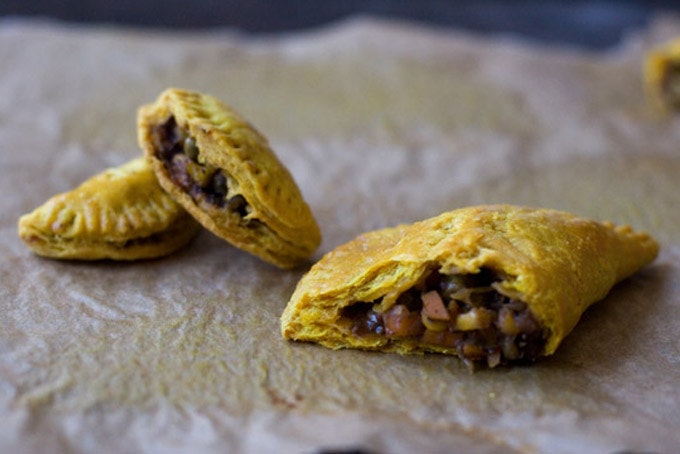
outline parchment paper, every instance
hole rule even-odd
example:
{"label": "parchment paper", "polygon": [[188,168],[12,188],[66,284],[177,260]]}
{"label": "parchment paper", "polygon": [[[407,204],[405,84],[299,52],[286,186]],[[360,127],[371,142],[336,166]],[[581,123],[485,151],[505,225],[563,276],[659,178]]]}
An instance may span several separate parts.
{"label": "parchment paper", "polygon": [[[184,34],[67,26],[40,22],[0,21],[0,138],[2,160],[0,190],[0,452],[276,452],[309,453],[330,449],[393,453],[422,452],[677,452],[680,447],[680,209],[680,118],[664,118],[651,111],[643,94],[640,70],[644,50],[680,32],[680,23],[667,17],[608,53],[592,53],[361,19],[299,34],[254,38],[227,31]],[[468,372],[458,359],[435,355],[412,357],[354,351],[330,351],[318,346],[284,342],[279,335],[279,317],[304,269],[290,272],[274,268],[204,232],[184,251],[160,260],[132,263],[80,263],[45,260],[32,255],[16,236],[16,220],[55,193],[69,190],[96,172],[139,155],[135,132],[136,109],[170,86],[200,90],[227,101],[267,135],[281,160],[292,172],[321,225],[324,241],[315,258],[366,230],[414,221],[465,205],[505,202],[557,208],[650,231],[662,243],[660,258],[589,310],[555,355],[529,367]]]}

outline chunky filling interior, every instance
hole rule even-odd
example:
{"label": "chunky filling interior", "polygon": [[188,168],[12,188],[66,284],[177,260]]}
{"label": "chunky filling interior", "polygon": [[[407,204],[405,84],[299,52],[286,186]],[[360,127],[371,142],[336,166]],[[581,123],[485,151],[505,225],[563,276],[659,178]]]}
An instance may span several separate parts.
{"label": "chunky filling interior", "polygon": [[664,76],[662,84],[663,90],[666,96],[666,101],[674,107],[676,108],[680,107],[680,63],[675,62],[671,62],[668,67]]}
{"label": "chunky filling interior", "polygon": [[243,217],[247,216],[251,209],[245,198],[239,194],[229,197],[228,178],[221,169],[206,163],[199,162],[199,151],[194,138],[179,126],[173,116],[169,116],[165,122],[155,128],[154,133],[156,140],[156,155],[164,164],[173,182],[178,185],[196,201],[205,201],[213,206],[221,208],[225,207],[232,212],[236,213]]}
{"label": "chunky filling interior", "polygon": [[484,362],[491,368],[501,364],[532,362],[540,355],[545,343],[545,336],[539,324],[523,302],[504,296],[495,289],[495,284],[501,279],[489,269],[482,269],[479,273],[446,275],[433,271],[421,284],[400,295],[395,304],[383,313],[380,307],[380,300],[372,302],[359,302],[345,308],[341,315],[350,322],[352,333],[357,336],[382,336],[392,339],[415,339],[425,346],[445,347],[454,351],[471,368],[477,363]]}

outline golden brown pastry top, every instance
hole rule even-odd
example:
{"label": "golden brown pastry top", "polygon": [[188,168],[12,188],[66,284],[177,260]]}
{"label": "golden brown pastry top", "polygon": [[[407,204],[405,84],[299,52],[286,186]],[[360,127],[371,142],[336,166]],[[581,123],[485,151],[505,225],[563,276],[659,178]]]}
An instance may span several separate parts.
{"label": "golden brown pastry top", "polygon": [[56,195],[32,212],[21,217],[18,226],[20,236],[33,251],[40,255],[57,258],[82,259],[96,259],[107,258],[125,260],[154,257],[164,255],[182,246],[197,233],[199,226],[159,185],[151,167],[144,157],[139,157],[119,167],[109,169],[87,180],[74,190]]}
{"label": "golden brown pastry top", "polygon": [[[320,244],[321,236],[319,228],[293,177],[272,151],[266,138],[231,108],[212,96],[180,89],[168,89],[162,93],[154,103],[140,108],[138,118],[138,132],[140,144],[146,154],[154,160],[154,165],[162,185],[205,226],[238,247],[249,251],[272,263],[285,268],[297,265],[308,259]],[[243,195],[252,209],[244,221],[258,220],[257,229],[250,229],[248,223],[233,219],[225,211],[197,203],[170,182],[162,163],[155,159],[153,131],[156,126],[166,121],[170,116],[174,117],[179,127],[193,137],[200,152],[199,162],[205,162],[224,171],[229,181],[229,193]]]}
{"label": "golden brown pastry top", "polygon": [[299,283],[282,317],[282,331],[285,338],[318,322],[317,328],[337,322],[340,307],[361,301],[370,302],[382,298],[383,309],[389,308],[400,294],[413,286],[434,268],[444,273],[477,273],[484,267],[496,271],[503,279],[499,291],[508,296],[524,301],[549,334],[544,354],[552,354],[561,341],[573,328],[587,306],[603,298],[612,286],[655,258],[659,245],[647,234],[634,232],[630,227],[592,221],[559,211],[503,205],[492,205],[459,209],[416,223],[366,233],[326,254]]}

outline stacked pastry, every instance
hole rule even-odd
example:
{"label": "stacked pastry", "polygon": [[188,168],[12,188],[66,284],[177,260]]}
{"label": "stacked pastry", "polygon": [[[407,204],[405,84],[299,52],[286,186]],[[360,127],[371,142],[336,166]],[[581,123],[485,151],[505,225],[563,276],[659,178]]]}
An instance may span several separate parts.
{"label": "stacked pastry", "polygon": [[74,190],[54,197],[19,221],[19,235],[39,255],[55,258],[88,260],[99,259],[131,260],[164,256],[186,245],[202,225],[230,243],[282,268],[292,268],[308,260],[321,241],[319,228],[292,176],[272,151],[265,137],[229,107],[213,97],[185,90],[169,89],[162,93],[155,103],[140,108],[138,116],[138,136],[140,145],[146,156],[96,176]]}

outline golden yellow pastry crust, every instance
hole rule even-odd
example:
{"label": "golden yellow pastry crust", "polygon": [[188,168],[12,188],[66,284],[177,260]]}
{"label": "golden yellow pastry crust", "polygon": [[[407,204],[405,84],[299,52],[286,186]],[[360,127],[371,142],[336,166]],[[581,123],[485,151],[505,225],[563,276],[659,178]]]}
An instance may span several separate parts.
{"label": "golden yellow pastry crust", "polygon": [[161,188],[147,159],[142,156],[119,167],[109,169],[87,180],[76,189],[54,196],[32,212],[21,217],[18,223],[19,235],[32,251],[41,256],[62,259],[95,260],[101,259],[130,260],[159,257],[169,254],[187,244],[200,229],[200,225]]}
{"label": "golden yellow pastry crust", "polygon": [[644,87],[647,95],[654,108],[661,112],[669,113],[680,109],[680,39],[675,39],[660,47],[650,50],[645,56],[643,67]]}
{"label": "golden yellow pastry crust", "polygon": [[502,205],[461,208],[417,223],[366,233],[326,254],[300,281],[281,318],[281,330],[285,338],[319,343],[331,348],[349,347],[397,352],[402,354],[429,351],[452,353],[451,349],[425,345],[411,338],[389,339],[384,336],[356,336],[342,319],[342,309],[354,303],[379,301],[383,311],[390,308],[401,294],[415,286],[435,269],[444,274],[477,273],[484,269],[492,270],[502,278],[498,290],[501,294],[524,302],[542,327],[547,339],[542,354],[550,356],[575,325],[587,307],[605,296],[612,286],[654,259],[658,251],[658,244],[647,234],[634,232],[630,227],[592,221],[559,211]]}
{"label": "golden yellow pastry crust", "polygon": [[[176,89],[168,89],[161,94],[155,103],[141,107],[138,114],[138,137],[140,145],[150,159],[161,185],[202,224],[214,233],[232,244],[282,268],[290,268],[307,261],[321,242],[320,231],[310,209],[289,172],[273,153],[266,138],[230,108],[215,98],[204,94]],[[163,159],[162,142],[168,141],[159,136],[170,118],[194,142],[198,155],[188,164],[194,172],[204,174],[218,169],[226,179],[227,195],[217,202],[240,199],[242,204],[237,210],[217,205],[201,194],[193,195],[174,178],[168,159]]]}

